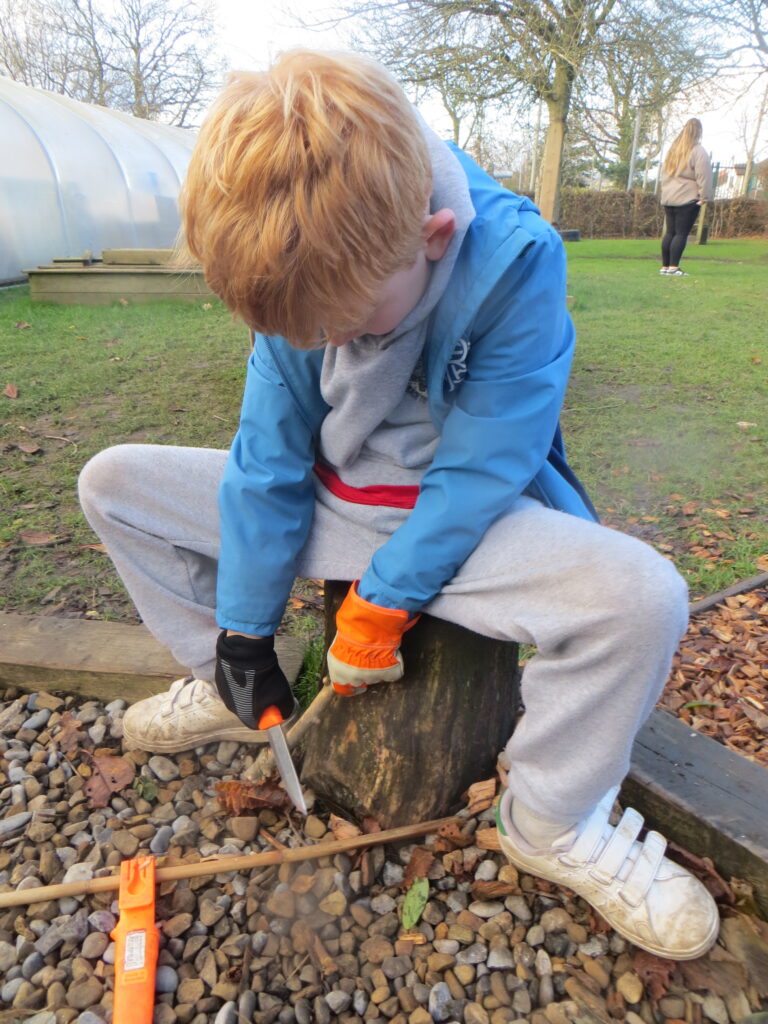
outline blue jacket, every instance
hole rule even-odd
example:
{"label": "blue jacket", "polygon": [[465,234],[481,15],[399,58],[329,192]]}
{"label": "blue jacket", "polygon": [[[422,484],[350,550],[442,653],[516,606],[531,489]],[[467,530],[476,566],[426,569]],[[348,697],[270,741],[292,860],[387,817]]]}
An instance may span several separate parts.
{"label": "blue jacket", "polygon": [[[466,171],[476,215],[464,239],[448,286],[432,315],[424,354],[430,413],[440,438],[433,462],[422,478],[418,500],[407,519],[375,553],[359,587],[362,596],[373,603],[414,612],[426,604],[453,576],[490,527],[525,492],[549,506],[585,518],[596,519],[592,505],[565,460],[558,423],[574,349],[574,330],[565,306],[566,267],[562,242],[529,201],[504,189],[458,149],[453,148]],[[239,430],[233,443],[220,490],[221,550],[218,575],[217,616],[221,627],[265,636],[276,632],[295,577],[296,559],[310,531],[314,505],[313,467],[320,426],[328,410],[319,387],[323,351],[297,351],[280,337],[257,336],[248,368]],[[466,354],[457,367],[456,352]]]}

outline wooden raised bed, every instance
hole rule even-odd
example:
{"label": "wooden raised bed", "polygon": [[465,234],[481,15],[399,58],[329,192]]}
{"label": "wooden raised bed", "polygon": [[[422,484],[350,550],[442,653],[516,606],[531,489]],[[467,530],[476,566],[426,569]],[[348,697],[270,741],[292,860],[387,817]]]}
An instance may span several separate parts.
{"label": "wooden raised bed", "polygon": [[82,258],[54,260],[53,263],[25,271],[29,279],[31,300],[67,304],[106,305],[120,301],[132,304],[168,299],[196,302],[216,298],[206,284],[201,269],[179,270],[167,266],[174,250],[168,249],[110,249],[103,252],[101,261],[93,262]]}

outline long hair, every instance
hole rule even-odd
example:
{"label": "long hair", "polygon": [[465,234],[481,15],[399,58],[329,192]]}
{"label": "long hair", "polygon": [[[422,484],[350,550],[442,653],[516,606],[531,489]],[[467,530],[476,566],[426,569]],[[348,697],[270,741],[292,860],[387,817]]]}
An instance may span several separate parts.
{"label": "long hair", "polygon": [[265,73],[233,72],[200,130],[180,198],[183,232],[189,252],[202,264],[209,287],[256,332],[282,335],[297,347],[313,347],[321,330],[343,332],[355,327],[375,304],[379,286],[396,271],[413,263],[422,244],[422,224],[431,190],[431,162],[417,116],[398,84],[382,66],[358,55],[297,50],[286,53]]}
{"label": "long hair", "polygon": [[702,134],[702,125],[699,119],[691,118],[686,123],[670,147],[664,160],[663,169],[668,176],[672,176],[681,172],[687,164],[690,158],[691,152],[695,146],[701,142]]}

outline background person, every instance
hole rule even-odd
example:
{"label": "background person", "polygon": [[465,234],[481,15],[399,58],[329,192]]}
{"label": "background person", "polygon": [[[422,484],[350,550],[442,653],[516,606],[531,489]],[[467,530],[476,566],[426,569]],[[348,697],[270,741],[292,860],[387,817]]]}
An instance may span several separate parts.
{"label": "background person", "polygon": [[679,267],[680,259],[702,204],[712,199],[712,169],[708,154],[701,143],[702,125],[698,118],[690,118],[671,146],[663,163],[661,186],[661,201],[665,214],[665,233],[662,239],[662,266],[660,273],[669,276],[687,276]]}

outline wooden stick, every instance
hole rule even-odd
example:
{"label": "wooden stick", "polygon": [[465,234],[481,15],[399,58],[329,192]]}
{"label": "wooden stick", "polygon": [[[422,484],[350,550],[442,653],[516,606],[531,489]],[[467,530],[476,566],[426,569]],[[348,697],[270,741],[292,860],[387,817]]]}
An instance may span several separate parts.
{"label": "wooden stick", "polygon": [[[156,883],[172,880],[237,871],[247,871],[259,866],[317,859],[342,852],[397,842],[434,832],[457,820],[453,816],[412,825],[403,826],[375,833],[364,834],[344,840],[337,840],[304,847],[288,848],[241,856],[218,856],[200,862],[156,868]],[[78,882],[63,883],[18,891],[0,893],[0,909],[92,893],[119,889],[119,872],[111,875]]]}

